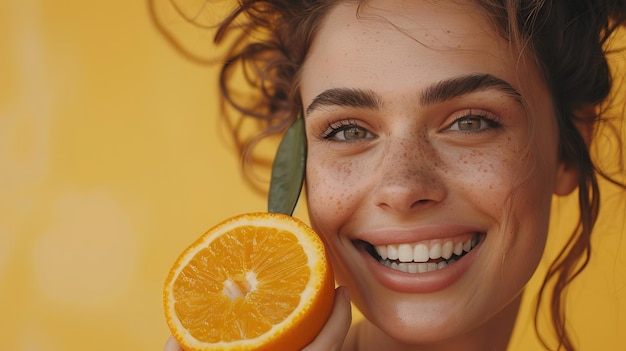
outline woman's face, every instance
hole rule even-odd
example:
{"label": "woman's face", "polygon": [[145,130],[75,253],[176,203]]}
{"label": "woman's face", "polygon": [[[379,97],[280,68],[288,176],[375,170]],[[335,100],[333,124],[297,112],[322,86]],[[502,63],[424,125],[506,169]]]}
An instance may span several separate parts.
{"label": "woman's face", "polygon": [[308,153],[306,187],[311,222],[328,246],[338,283],[349,286],[352,298],[366,317],[388,334],[409,343],[442,340],[467,333],[499,314],[517,297],[536,268],[545,243],[552,192],[567,188],[572,175],[557,160],[557,132],[551,100],[538,71],[504,41],[476,5],[461,5],[456,2],[369,1],[357,17],[357,4],[336,5],[323,23],[303,67],[301,89],[307,131]]}

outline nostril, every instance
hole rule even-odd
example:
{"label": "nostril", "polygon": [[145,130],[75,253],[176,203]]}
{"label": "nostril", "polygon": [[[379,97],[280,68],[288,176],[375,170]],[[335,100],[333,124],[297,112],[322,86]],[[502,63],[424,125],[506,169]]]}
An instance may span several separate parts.
{"label": "nostril", "polygon": [[439,201],[435,199],[427,199],[411,200],[408,196],[404,196],[400,194],[398,194],[385,201],[378,202],[378,206],[384,209],[391,211],[402,211],[411,210],[429,207],[430,206],[435,204]]}
{"label": "nostril", "polygon": [[435,201],[428,199],[422,199],[413,202],[410,207],[412,208],[419,207],[423,207],[423,206]]}
{"label": "nostril", "polygon": [[410,212],[424,210],[428,208],[436,205],[439,201],[435,199],[423,199],[412,201],[409,199],[398,196],[391,200],[378,203],[378,207],[382,208],[383,210],[395,213]]}

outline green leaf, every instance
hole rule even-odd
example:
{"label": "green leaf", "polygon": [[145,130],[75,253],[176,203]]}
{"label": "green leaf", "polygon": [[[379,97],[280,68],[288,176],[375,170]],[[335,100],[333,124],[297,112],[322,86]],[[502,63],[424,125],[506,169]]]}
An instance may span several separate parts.
{"label": "green leaf", "polygon": [[272,168],[272,173],[268,201],[268,212],[292,215],[301,192],[305,175],[306,155],[306,142],[303,118],[299,115],[287,131],[278,147]]}

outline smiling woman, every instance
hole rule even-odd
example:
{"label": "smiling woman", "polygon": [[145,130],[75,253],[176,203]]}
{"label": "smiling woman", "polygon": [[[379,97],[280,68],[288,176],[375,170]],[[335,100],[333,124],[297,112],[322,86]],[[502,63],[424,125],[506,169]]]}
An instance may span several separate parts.
{"label": "smiling woman", "polygon": [[[608,41],[625,20],[626,4],[618,1],[556,1],[549,3],[530,1],[306,1],[297,3],[278,1],[243,1],[221,26],[216,37],[218,44],[230,32],[252,33],[249,45],[235,45],[221,74],[224,99],[245,115],[265,121],[269,131],[284,129],[303,112],[307,143],[306,192],[310,222],[327,246],[338,284],[348,286],[352,300],[364,317],[345,334],[340,326],[350,322],[345,306],[337,305],[325,328],[307,349],[381,350],[502,350],[515,347],[510,341],[515,327],[523,324],[520,306],[529,282],[540,265],[547,244],[556,234],[549,234],[554,195],[562,197],[577,191],[580,220],[570,223],[576,227],[551,264],[537,298],[549,306],[554,337],[536,328],[545,349],[578,349],[565,322],[565,294],[570,283],[589,263],[591,234],[599,214],[599,173],[623,190],[625,186],[614,179],[625,176],[623,168],[611,179],[593,163],[589,152],[592,136],[609,104],[612,79],[607,61]],[[239,99],[232,73],[244,68],[251,86],[261,91],[259,100]],[[171,342],[167,350],[178,349]]]}
{"label": "smiling woman", "polygon": [[[546,236],[552,194],[558,183],[563,194],[575,188],[575,169],[559,168],[557,153],[558,136],[551,99],[537,69],[520,58],[520,53],[508,49],[509,43],[497,36],[479,7],[405,2],[400,9],[379,1],[362,6],[363,17],[385,18],[386,22],[357,19],[357,4],[338,5],[330,11],[318,32],[302,68],[300,88],[304,108],[310,112],[305,116],[308,146],[307,196],[311,221],[329,247],[338,282],[350,286],[353,300],[367,319],[355,328],[359,345],[378,345],[398,349],[402,345],[445,345],[482,350],[506,345],[506,338],[485,342],[484,335],[507,335],[512,328],[520,294],[540,260]],[[310,109],[320,94],[341,87],[370,91],[377,105],[325,104],[323,109]],[[452,259],[453,249],[467,241],[476,241],[475,247]],[[416,261],[404,251],[424,250],[429,249],[429,258]],[[421,25],[401,31],[389,24],[410,20]],[[358,129],[362,138],[347,140],[348,131]],[[379,247],[387,247],[387,258],[371,253]],[[468,14],[463,16],[437,14],[442,11]],[[434,43],[423,45],[417,44],[428,39]],[[458,319],[458,311],[463,311],[464,318]],[[426,263],[426,273],[418,270]]]}

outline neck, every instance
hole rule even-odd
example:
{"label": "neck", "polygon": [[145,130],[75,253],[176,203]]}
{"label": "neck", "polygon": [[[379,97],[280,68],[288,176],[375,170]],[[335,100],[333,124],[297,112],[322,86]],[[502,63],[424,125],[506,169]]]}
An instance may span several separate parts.
{"label": "neck", "polygon": [[489,320],[464,334],[453,338],[440,341],[434,344],[424,344],[408,345],[390,337],[365,319],[352,327],[344,344],[342,351],[394,350],[401,351],[456,351],[460,350],[469,351],[506,351],[508,346],[519,309],[522,296],[521,294],[503,310]]}

